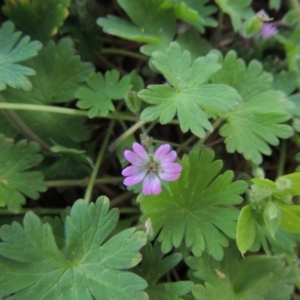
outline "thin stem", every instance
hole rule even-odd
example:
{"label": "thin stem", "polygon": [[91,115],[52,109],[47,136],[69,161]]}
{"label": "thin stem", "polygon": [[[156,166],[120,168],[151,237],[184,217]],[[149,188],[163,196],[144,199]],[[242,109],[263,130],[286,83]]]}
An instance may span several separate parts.
{"label": "thin stem", "polygon": [[30,211],[33,212],[38,215],[49,215],[51,214],[55,215],[59,214],[66,209],[62,208],[38,208],[28,209],[24,208],[17,212],[12,212],[7,209],[0,209],[0,215],[23,215]]}
{"label": "thin stem", "polygon": [[109,148],[109,151],[112,152],[116,149],[116,147],[130,135],[143,126],[144,126],[145,122],[143,121],[139,121],[136,123],[126,131],[119,137],[113,142]]}
{"label": "thin stem", "polygon": [[204,144],[205,142],[215,130],[215,129],[219,127],[220,125],[224,120],[223,118],[220,118],[216,120],[213,125],[213,131],[211,132],[208,131],[204,138],[200,139],[199,143]]}
{"label": "thin stem", "polygon": [[177,153],[179,153],[184,149],[188,147],[197,137],[193,135],[184,142],[180,145],[179,146],[177,149]]}
{"label": "thin stem", "polygon": [[84,198],[87,203],[89,203],[91,199],[92,193],[92,192],[99,169],[103,159],[105,151],[106,151],[109,139],[115,120],[111,120],[105,137],[98,155],[97,159],[88,184]]}
{"label": "thin stem", "polygon": [[140,214],[140,210],[138,208],[132,207],[125,207],[123,208],[118,208],[121,214]]}
{"label": "thin stem", "polygon": [[[74,109],[54,106],[38,105],[31,104],[13,103],[4,103],[0,102],[0,109],[7,110],[25,110],[32,111],[45,112],[62,114],[71,115],[81,116],[84,117],[88,117],[88,112],[77,109]],[[97,115],[99,116],[96,116],[100,118],[113,119],[118,119],[130,121],[135,121],[135,117],[130,115],[126,115],[114,113],[113,113],[106,116]]]}
{"label": "thin stem", "polygon": [[[7,209],[0,209],[0,215],[24,215],[29,211],[34,213],[37,215],[58,215],[66,209],[64,208],[34,208],[28,209],[24,208],[17,212],[12,212]],[[121,214],[140,214],[140,210],[138,208],[132,207],[125,207],[123,208],[118,208]]]}
{"label": "thin stem", "polygon": [[110,201],[110,207],[112,207],[116,206],[124,201],[129,198],[132,197],[133,193],[130,191],[123,193],[119,196],[115,198]]}
{"label": "thin stem", "polygon": [[280,155],[278,165],[277,174],[277,178],[283,175],[284,175],[284,168],[286,161],[286,141],[284,140],[282,140],[282,142],[280,150]]}
{"label": "thin stem", "polygon": [[[89,181],[89,178],[87,177],[79,180],[64,180],[50,181],[46,181],[46,184],[48,188],[54,187],[58,187],[83,186],[87,186]],[[97,179],[95,180],[95,184],[117,183],[121,182],[124,178],[122,177],[107,177],[109,178],[105,178]]]}
{"label": "thin stem", "polygon": [[106,54],[115,54],[125,56],[136,58],[144,61],[148,61],[148,57],[142,54],[134,52],[121,49],[110,48],[106,48],[101,50],[101,53]]}
{"label": "thin stem", "polygon": [[[50,147],[47,143],[34,133],[22,120],[15,112],[8,110],[7,110],[4,112],[7,117],[13,126],[28,139],[37,142],[40,146],[41,148],[47,151],[49,151]],[[4,103],[0,103],[0,105],[2,104]]]}
{"label": "thin stem", "polygon": [[220,8],[218,15],[218,27],[216,33],[216,40],[219,40],[222,34],[223,26],[224,14],[222,10]]}

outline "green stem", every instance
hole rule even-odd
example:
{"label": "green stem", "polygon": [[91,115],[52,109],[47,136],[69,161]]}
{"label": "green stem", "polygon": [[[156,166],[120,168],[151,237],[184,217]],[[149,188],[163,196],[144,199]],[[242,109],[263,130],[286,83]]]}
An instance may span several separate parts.
{"label": "green stem", "polygon": [[[46,181],[46,184],[48,188],[55,187],[64,187],[69,186],[67,187],[74,186],[87,186],[89,181],[89,177],[78,180],[64,180],[50,181]],[[107,177],[109,178],[105,178],[97,179],[95,180],[95,184],[117,183],[121,182],[124,178],[122,177]]]}
{"label": "green stem", "polygon": [[148,57],[142,54],[134,52],[121,49],[109,48],[105,49],[103,49],[102,48],[101,53],[106,54],[115,54],[125,56],[136,58],[144,61],[148,61]]}
{"label": "green stem", "polygon": [[283,175],[284,175],[284,168],[286,161],[286,140],[282,140],[282,142],[280,152],[280,156],[278,164],[277,174],[277,178]]}
{"label": "green stem", "polygon": [[[47,151],[51,150],[50,149],[50,146],[43,140],[32,131],[19,117],[16,113],[10,110],[6,110],[4,113],[13,126],[28,139],[37,142],[40,146],[41,148]],[[1,101],[0,105],[6,103],[2,103]]]}
{"label": "green stem", "polygon": [[110,207],[112,207],[116,206],[124,201],[129,198],[132,197],[133,193],[130,191],[128,192],[122,193],[121,195],[115,198],[110,201]]}
{"label": "green stem", "polygon": [[138,208],[132,207],[126,207],[124,208],[118,208],[121,214],[140,214],[140,210]]}
{"label": "green stem", "polygon": [[[0,109],[7,110],[25,110],[32,111],[45,112],[62,114],[86,117],[88,117],[88,112],[77,109],[74,109],[54,106],[40,105],[29,104],[15,103],[4,103],[0,102]],[[134,121],[136,120],[134,116],[128,115],[120,115],[116,113],[113,113],[106,116],[104,116],[98,115],[97,117],[101,118],[114,119],[118,119],[130,121]]]}
{"label": "green stem", "polygon": [[112,152],[116,149],[116,147],[130,135],[143,126],[146,123],[143,121],[139,121],[131,127],[126,131],[118,138],[113,142],[109,148],[109,151]]}
{"label": "green stem", "polygon": [[[29,211],[34,213],[37,215],[58,215],[66,209],[64,208],[36,208],[28,209],[24,208],[17,212],[12,212],[7,209],[0,208],[0,215],[24,215]],[[121,214],[140,214],[140,210],[138,208],[132,207],[125,207],[123,208],[118,208]]]}
{"label": "green stem", "polygon": [[211,132],[207,131],[207,132],[204,138],[200,139],[199,143],[204,144],[205,142],[216,129],[217,128],[219,127],[224,120],[223,118],[220,118],[216,120],[213,125],[213,131]]}
{"label": "green stem", "polygon": [[220,8],[218,15],[218,27],[216,33],[216,40],[220,40],[220,38],[222,34],[223,26],[224,14],[222,10]]}
{"label": "green stem", "polygon": [[115,120],[111,120],[106,134],[97,158],[95,165],[90,178],[89,181],[84,198],[87,203],[89,203],[91,199],[93,189],[99,169],[103,159],[105,151],[106,151],[109,140],[110,135],[114,124]]}
{"label": "green stem", "polygon": [[40,208],[28,209],[24,208],[17,212],[12,212],[7,209],[0,209],[0,215],[23,215],[30,211],[33,212],[38,215],[46,215],[55,214],[55,215],[59,214],[66,209],[62,208],[48,208],[50,209],[44,208]]}

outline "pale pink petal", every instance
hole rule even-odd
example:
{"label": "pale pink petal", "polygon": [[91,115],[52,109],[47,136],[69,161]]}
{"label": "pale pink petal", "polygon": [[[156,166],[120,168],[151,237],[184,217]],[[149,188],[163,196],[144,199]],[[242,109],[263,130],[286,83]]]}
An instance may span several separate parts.
{"label": "pale pink petal", "polygon": [[160,180],[158,176],[155,174],[151,173],[147,175],[144,180],[142,190],[145,195],[156,194],[154,195],[160,194],[162,189],[161,186]]}
{"label": "pale pink petal", "polygon": [[155,162],[159,163],[164,160],[170,149],[170,145],[168,144],[163,144],[165,145],[161,145],[155,152],[153,156]]}
{"label": "pale pink petal", "polygon": [[169,163],[162,162],[164,163],[161,163],[160,167],[160,171],[169,172],[180,172],[182,171],[182,167],[179,163],[167,162]]}
{"label": "pale pink petal", "polygon": [[133,149],[136,154],[142,158],[147,162],[149,161],[149,156],[144,147],[138,143],[136,142],[134,142],[133,145]]}
{"label": "pale pink petal", "polygon": [[124,156],[128,162],[129,161],[132,164],[136,166],[144,166],[149,160],[149,155],[146,160],[144,157],[140,156],[134,152],[133,152],[129,150],[125,150],[124,152]]}
{"label": "pale pink petal", "polygon": [[261,35],[264,40],[268,39],[269,38],[278,33],[278,29],[273,25],[269,23],[264,23],[262,28],[260,32]]}
{"label": "pale pink petal", "polygon": [[176,151],[172,150],[174,151],[172,151],[168,154],[167,154],[163,160],[163,162],[167,163],[168,162],[174,162],[175,158],[176,160],[177,155]]}
{"label": "pale pink petal", "polygon": [[159,172],[158,175],[162,180],[169,181],[174,181],[178,179],[180,177],[181,173],[176,173],[170,172],[172,173],[166,172]]}
{"label": "pale pink petal", "polygon": [[145,177],[147,173],[147,172],[148,171],[144,170],[139,173],[137,173],[131,176],[125,178],[123,182],[123,184],[127,186],[131,186],[136,184],[142,181]]}
{"label": "pale pink petal", "polygon": [[124,169],[123,168],[122,175],[125,176],[131,176],[135,174],[140,173],[144,170],[145,170],[145,168],[143,165],[142,167],[136,166],[129,166]]}

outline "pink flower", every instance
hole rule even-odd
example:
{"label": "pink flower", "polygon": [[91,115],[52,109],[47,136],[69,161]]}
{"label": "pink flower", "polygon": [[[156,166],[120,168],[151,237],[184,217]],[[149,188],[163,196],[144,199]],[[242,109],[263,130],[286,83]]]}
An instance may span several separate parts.
{"label": "pink flower", "polygon": [[278,33],[278,29],[273,25],[269,23],[264,23],[262,29],[261,28],[260,33],[262,37],[262,39],[264,39],[265,40]]}
{"label": "pink flower", "polygon": [[122,171],[122,175],[126,177],[123,183],[127,186],[132,186],[142,181],[143,181],[142,191],[146,195],[154,194],[156,195],[161,193],[162,189],[161,184],[161,180],[168,181],[174,181],[179,178],[183,167],[178,163],[174,162],[177,156],[176,151],[170,151],[170,145],[166,144],[163,145],[158,148],[153,155],[147,153],[143,146],[135,142],[133,145],[133,151],[125,150],[124,155],[127,161],[129,161],[132,165],[127,167]]}

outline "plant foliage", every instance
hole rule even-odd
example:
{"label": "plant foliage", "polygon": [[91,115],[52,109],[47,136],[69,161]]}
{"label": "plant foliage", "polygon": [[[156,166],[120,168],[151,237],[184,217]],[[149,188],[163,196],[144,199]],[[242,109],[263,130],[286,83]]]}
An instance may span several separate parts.
{"label": "plant foliage", "polygon": [[[15,292],[11,299],[22,299],[30,297],[31,299],[52,298],[59,298],[70,299],[76,297],[87,299],[121,299],[147,299],[147,295],[143,291],[147,285],[145,281],[137,275],[125,270],[138,264],[141,259],[138,249],[146,243],[146,236],[141,232],[137,232],[133,229],[127,229],[107,240],[109,235],[116,225],[118,218],[118,209],[109,210],[109,200],[103,196],[94,204],[87,205],[83,200],[78,200],[73,206],[61,229],[60,234],[64,234],[64,243],[58,247],[54,233],[49,223],[43,224],[35,214],[29,212],[24,218],[23,227],[19,223],[3,226],[0,231],[0,236],[3,242],[0,243],[0,263],[3,276],[0,284],[1,296],[5,296]],[[16,281],[22,284],[15,285]]]}

